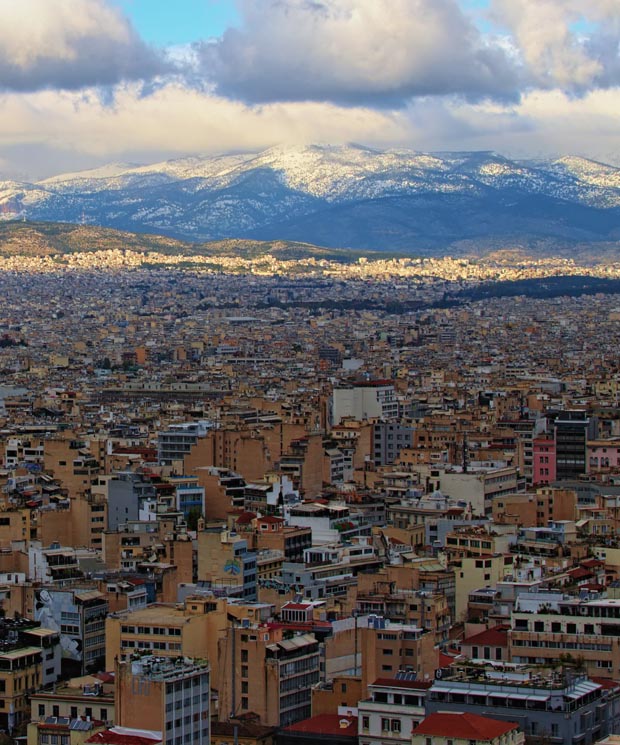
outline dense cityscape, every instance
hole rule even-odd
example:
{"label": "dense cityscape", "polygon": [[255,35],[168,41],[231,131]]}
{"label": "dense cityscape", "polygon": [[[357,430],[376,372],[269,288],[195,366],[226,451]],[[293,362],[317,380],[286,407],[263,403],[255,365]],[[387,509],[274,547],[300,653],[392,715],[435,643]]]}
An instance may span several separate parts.
{"label": "dense cityscape", "polygon": [[620,745],[620,1],[614,0],[0,0],[0,745]]}
{"label": "dense cityscape", "polygon": [[617,294],[494,297],[442,305],[447,294],[520,280],[616,278],[614,264],[581,266],[570,260],[385,259],[348,262],[210,259],[209,265],[116,251],[14,260],[0,276],[1,459],[0,580],[2,649],[0,653],[0,729],[42,745],[90,742],[253,743],[415,743],[469,732],[473,742],[598,742],[620,727],[620,611],[618,530],[620,489],[620,307]]}

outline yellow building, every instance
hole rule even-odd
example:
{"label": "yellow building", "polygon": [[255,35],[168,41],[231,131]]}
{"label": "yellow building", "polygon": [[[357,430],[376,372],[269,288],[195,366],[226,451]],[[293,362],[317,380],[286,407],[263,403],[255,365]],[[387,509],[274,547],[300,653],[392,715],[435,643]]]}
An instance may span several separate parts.
{"label": "yellow building", "polygon": [[80,718],[95,720],[107,723],[115,721],[114,685],[110,683],[105,683],[93,676],[81,676],[57,685],[52,689],[47,688],[38,691],[30,696],[31,718],[33,722],[43,722],[50,717],[61,717],[73,720]]}
{"label": "yellow building", "polygon": [[497,583],[505,579],[507,575],[512,574],[514,557],[510,554],[463,556],[453,564],[455,581],[455,621],[457,622],[463,619],[467,609],[470,592],[486,587],[495,587]]}
{"label": "yellow building", "polygon": [[0,653],[0,729],[10,733],[20,730],[30,719],[30,712],[29,695],[41,685],[42,661],[42,649],[32,646]]}
{"label": "yellow building", "polygon": [[28,723],[27,731],[27,745],[48,745],[53,742],[59,745],[84,745],[91,736],[105,728],[101,724],[81,719],[69,719],[65,717],[49,717],[45,720]]}
{"label": "yellow building", "polygon": [[207,644],[209,625],[208,612],[217,608],[217,601],[199,598],[187,603],[185,607],[174,604],[157,603],[141,609],[110,614],[106,620],[106,670],[114,669],[115,659],[123,660],[128,658],[134,653],[140,651],[171,658],[182,656],[202,658],[207,657]]}

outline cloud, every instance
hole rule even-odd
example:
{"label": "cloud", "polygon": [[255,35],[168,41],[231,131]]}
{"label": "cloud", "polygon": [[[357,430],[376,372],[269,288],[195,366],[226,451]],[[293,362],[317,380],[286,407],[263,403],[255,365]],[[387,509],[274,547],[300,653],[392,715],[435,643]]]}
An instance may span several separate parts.
{"label": "cloud", "polygon": [[566,155],[578,155],[620,166],[620,132],[617,125],[617,113],[620,108],[620,88],[593,90],[578,97],[559,90],[536,90],[524,94],[518,104],[510,106],[488,101],[471,104],[462,101],[437,99],[430,106],[428,101],[414,101],[408,108],[407,112],[415,129],[415,146],[425,150],[494,150],[510,157],[529,159],[534,158],[550,158]]}
{"label": "cloud", "polygon": [[241,0],[242,28],[229,28],[219,40],[197,45],[205,73],[215,84],[219,93],[248,102],[295,101],[330,101],[345,105],[399,106],[413,96],[456,94],[477,98],[486,96],[513,97],[517,90],[517,79],[510,60],[500,45],[486,43],[477,29],[459,7],[457,0]]}
{"label": "cloud", "polygon": [[151,163],[168,158],[235,151],[257,151],[276,145],[359,142],[376,147],[401,147],[424,151],[493,149],[508,156],[525,157],[578,154],[608,162],[617,162],[620,145],[617,117],[620,106],[620,89],[596,90],[578,98],[556,90],[527,92],[517,104],[486,101],[475,103],[456,98],[431,97],[415,99],[404,108],[393,111],[311,102],[290,102],[251,106],[206,92],[188,89],[176,80],[143,97],[140,83],[118,85],[113,107],[105,104],[95,88],[78,92],[46,90],[30,94],[6,94],[0,101],[0,168],[4,175],[28,173],[33,179],[118,161]]}
{"label": "cloud", "polygon": [[565,91],[580,94],[599,87],[609,87],[620,83],[619,43],[620,39],[620,4],[615,0],[492,0],[491,17],[498,23],[508,29],[525,69],[525,80],[529,89],[540,88],[546,89],[559,88]]}
{"label": "cloud", "polygon": [[122,80],[147,79],[166,70],[168,66],[161,55],[142,41],[127,19],[104,0],[21,0],[14,2],[3,0],[0,4],[0,90],[21,91],[32,91],[45,88],[76,89],[93,85],[112,85]]}
{"label": "cloud", "polygon": [[45,90],[27,95],[7,94],[0,102],[0,156],[36,177],[43,177],[74,168],[83,168],[116,160],[146,162],[198,153],[210,154],[241,150],[256,151],[280,144],[293,145],[320,142],[336,143],[359,141],[380,147],[410,142],[410,121],[403,112],[387,112],[358,107],[340,107],[327,103],[282,103],[253,107],[206,92],[185,87],[178,81],[172,81],[147,96],[143,96],[140,82],[116,86],[114,105],[107,105],[95,88],[78,92]]}

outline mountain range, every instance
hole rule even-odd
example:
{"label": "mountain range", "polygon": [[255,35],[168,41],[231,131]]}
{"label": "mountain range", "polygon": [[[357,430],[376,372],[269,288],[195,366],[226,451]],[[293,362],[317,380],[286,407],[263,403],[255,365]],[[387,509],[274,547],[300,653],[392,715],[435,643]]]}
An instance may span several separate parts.
{"label": "mountain range", "polygon": [[514,161],[492,152],[422,153],[405,150],[377,150],[353,145],[274,148],[260,153],[186,158],[149,165],[114,164],[93,170],[60,175],[37,182],[0,181],[0,218],[77,223],[166,236],[196,242],[234,238],[295,241],[330,247],[394,251],[409,254],[471,253],[508,248],[524,249],[536,253],[555,253],[594,243],[607,248],[620,242],[620,168],[577,157],[540,161]]}

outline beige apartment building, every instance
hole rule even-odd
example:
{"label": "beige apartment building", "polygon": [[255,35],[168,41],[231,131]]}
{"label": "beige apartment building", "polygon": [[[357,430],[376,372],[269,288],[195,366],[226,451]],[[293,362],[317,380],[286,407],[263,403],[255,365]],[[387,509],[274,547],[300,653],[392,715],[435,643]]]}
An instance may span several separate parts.
{"label": "beige apartment building", "polygon": [[311,716],[312,687],[319,682],[319,643],[313,634],[292,634],[285,629],[254,624],[248,619],[228,628],[220,643],[218,663],[221,673],[219,692],[219,719],[224,720],[251,712],[258,715],[262,724],[269,726],[285,726]]}
{"label": "beige apartment building", "polygon": [[438,652],[435,646],[435,635],[416,626],[404,624],[391,623],[384,618],[369,616],[368,625],[359,629],[362,654],[362,686],[364,695],[368,695],[368,686],[378,679],[395,677],[399,671],[415,673],[418,680],[432,679],[438,666]]}
{"label": "beige apartment building", "polygon": [[209,611],[217,608],[214,602],[200,598],[186,602],[185,606],[180,607],[175,604],[153,604],[139,610],[122,612],[109,615],[106,620],[106,670],[114,669],[115,659],[125,660],[138,651],[147,652],[162,657],[174,658],[180,656],[203,658],[209,658],[208,644],[210,620]]}
{"label": "beige apartment building", "polygon": [[553,664],[562,655],[581,659],[588,675],[616,679],[620,673],[620,599],[579,600],[557,593],[541,593],[520,596],[512,616],[512,629],[509,633],[509,645],[511,661],[520,663]]}

